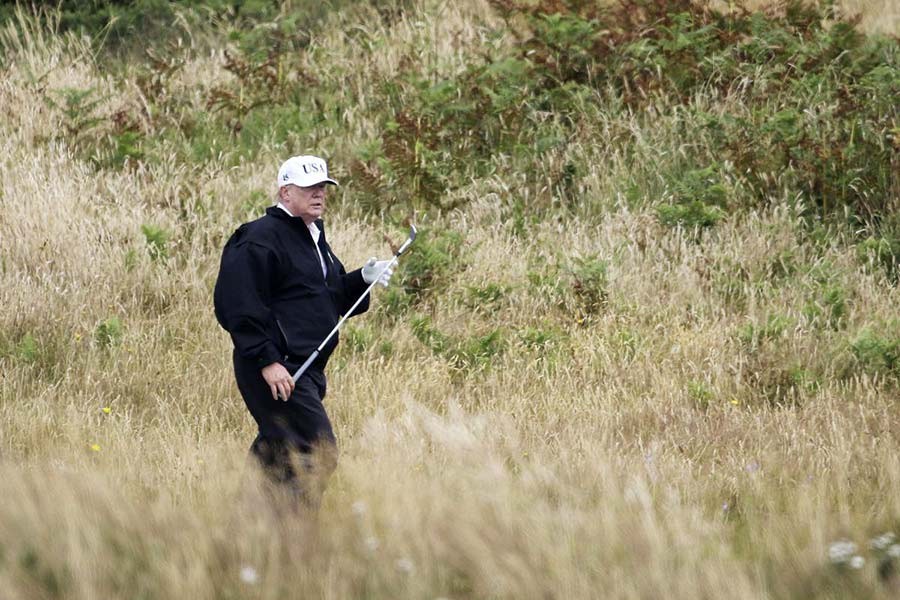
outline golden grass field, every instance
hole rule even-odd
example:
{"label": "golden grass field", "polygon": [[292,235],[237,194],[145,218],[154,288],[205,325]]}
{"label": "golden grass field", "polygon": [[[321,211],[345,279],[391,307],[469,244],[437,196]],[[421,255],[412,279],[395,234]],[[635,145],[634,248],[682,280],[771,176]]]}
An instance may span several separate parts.
{"label": "golden grass field", "polygon": [[[389,319],[376,291],[371,312],[352,321],[329,367],[328,406],[342,452],[315,528],[301,519],[270,517],[253,491],[245,453],[256,431],[233,382],[230,341],[214,320],[211,296],[222,245],[234,228],[252,217],[240,204],[253,189],[270,190],[281,156],[271,152],[242,165],[165,163],[99,171],[79,159],[60,132],[63,116],[42,100],[48,89],[94,86],[105,92],[101,113],[142,102],[138,92],[98,68],[85,41],[34,27],[24,41],[4,29],[0,52],[15,53],[0,82],[0,599],[103,598],[893,598],[900,594],[899,576],[878,574],[878,557],[869,540],[900,527],[900,397],[896,377],[856,368],[849,344],[859,333],[897,323],[899,290],[837,237],[813,248],[795,211],[783,202],[727,220],[702,242],[618,201],[615,182],[631,164],[613,148],[589,143],[610,126],[632,130],[639,161],[665,160],[659,148],[641,142],[649,126],[638,119],[597,124],[572,151],[593,157],[596,167],[581,190],[584,215],[538,221],[525,236],[515,236],[499,205],[517,194],[517,181],[479,180],[462,192],[473,200],[456,212],[420,215],[420,227],[459,233],[464,242],[446,286],[420,309],[440,332],[463,338],[502,328],[505,347],[485,365],[465,369],[421,344],[407,319]],[[348,76],[347,89],[365,89],[365,72],[386,71],[412,46],[440,69],[452,69],[489,15],[487,6],[473,0],[445,5],[428,1],[389,32],[394,45],[372,56],[333,29],[318,41],[316,70],[334,63],[358,64],[360,76]],[[403,228],[361,217],[335,190],[327,217],[330,244],[348,267],[389,252],[381,234],[402,238]],[[602,309],[583,315],[566,279],[557,288],[528,275],[566,276],[552,265],[590,255],[609,261],[607,294]],[[310,149],[325,154],[337,179],[347,180],[349,150],[376,126],[350,110],[329,139]],[[215,51],[186,64],[174,85],[200,93],[225,75]],[[824,326],[804,309],[819,300],[823,277],[846,293],[846,312],[839,328]],[[844,4],[863,13],[866,27],[897,32],[897,6],[886,1]],[[140,228],[150,222],[171,231],[168,260],[152,260]],[[832,565],[828,549],[839,540],[853,541],[865,563],[859,568]],[[815,381],[779,379],[800,361],[826,376]],[[105,344],[97,324],[119,318],[122,337]],[[774,314],[790,325],[752,339]],[[678,130],[661,116],[652,139]],[[486,300],[471,292],[492,284],[502,292]],[[776,274],[786,261],[797,266],[787,277]],[[551,332],[536,341],[526,333]]]}

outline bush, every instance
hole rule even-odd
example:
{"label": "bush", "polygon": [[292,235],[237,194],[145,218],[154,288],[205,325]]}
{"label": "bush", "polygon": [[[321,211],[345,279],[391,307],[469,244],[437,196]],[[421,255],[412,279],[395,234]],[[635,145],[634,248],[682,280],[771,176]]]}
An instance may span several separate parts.
{"label": "bush", "polygon": [[15,351],[15,356],[20,360],[27,363],[33,363],[39,358],[39,348],[38,343],[34,336],[30,333],[26,333],[20,340],[16,346]]}
{"label": "bush", "polygon": [[94,338],[99,347],[104,348],[109,348],[120,343],[124,334],[124,325],[117,316],[113,316],[101,322],[96,326],[94,333]]}
{"label": "bush", "polygon": [[701,410],[707,410],[712,402],[715,398],[715,392],[704,382],[692,380],[688,382],[687,387],[688,395],[695,407]]}
{"label": "bush", "polygon": [[152,260],[165,260],[168,256],[168,250],[167,246],[169,238],[169,234],[164,228],[150,224],[145,224],[140,227],[145,239],[148,252]]}
{"label": "bush", "polygon": [[[708,153],[733,164],[757,202],[765,205],[770,197],[801,196],[819,215],[843,217],[846,212],[861,220],[879,219],[890,211],[890,198],[897,196],[895,138],[897,108],[892,99],[900,95],[900,69],[896,39],[862,36],[851,21],[843,21],[825,5],[807,5],[795,0],[786,4],[784,13],[735,11],[725,15],[698,1],[626,0],[609,9],[590,2],[523,1],[495,0],[491,3],[509,20],[517,18],[531,26],[522,38],[518,58],[529,72],[530,98],[551,98],[551,91],[569,84],[588,86],[601,94],[610,89],[633,109],[685,106],[697,96],[733,99],[740,110],[703,115],[711,142]],[[722,217],[717,204],[690,198],[659,211],[663,222],[708,226]],[[525,102],[526,110],[539,103]]]}
{"label": "bush", "polygon": [[697,170],[689,170],[671,179],[670,184],[671,203],[657,208],[657,216],[662,224],[672,227],[678,226],[690,229],[700,229],[713,226],[726,215],[726,190],[714,166]]}
{"label": "bush", "polygon": [[851,351],[861,369],[866,373],[886,375],[900,376],[900,334],[897,329],[900,324],[896,322],[885,328],[863,328],[850,345]]}
{"label": "bush", "polygon": [[762,344],[767,341],[775,340],[783,336],[788,327],[791,325],[790,319],[782,315],[774,314],[768,316],[764,324],[749,323],[740,329],[738,333],[738,338],[741,343],[751,351],[755,351],[759,349]]}
{"label": "bush", "polygon": [[448,230],[442,230],[437,234],[425,227],[418,231],[416,242],[404,256],[403,268],[400,272],[400,287],[406,295],[411,296],[411,302],[418,302],[434,290],[447,286],[451,275],[463,267],[461,255],[463,239],[461,234]]}
{"label": "bush", "polygon": [[373,344],[375,340],[375,335],[372,329],[364,325],[358,326],[348,325],[341,335],[341,346],[349,349],[353,353],[362,353],[369,349]]}
{"label": "bush", "polygon": [[505,342],[501,330],[497,327],[486,334],[462,338],[450,336],[436,329],[429,317],[418,315],[412,321],[413,332],[417,339],[427,347],[436,355],[445,358],[456,371],[467,372],[483,370],[488,368],[493,358],[504,350]]}
{"label": "bush", "polygon": [[487,314],[491,314],[504,304],[511,289],[510,287],[502,284],[492,282],[480,287],[470,286],[466,286],[465,306],[475,311]]}
{"label": "bush", "polygon": [[859,253],[863,259],[869,261],[882,268],[890,281],[894,284],[900,283],[900,231],[895,232],[891,229],[885,228],[881,235],[872,235],[861,242],[858,247]]}
{"label": "bush", "polygon": [[548,329],[542,328],[527,327],[519,332],[518,337],[526,348],[537,351],[544,351],[558,344],[564,337],[560,331],[552,328]]}
{"label": "bush", "polygon": [[594,255],[576,259],[574,265],[571,269],[572,277],[572,288],[578,309],[582,318],[599,313],[606,307],[608,300],[608,263]]}
{"label": "bush", "polygon": [[847,292],[838,285],[831,285],[824,288],[819,296],[807,304],[804,310],[804,315],[813,322],[820,322],[832,329],[840,329],[845,323],[848,310],[847,303]]}

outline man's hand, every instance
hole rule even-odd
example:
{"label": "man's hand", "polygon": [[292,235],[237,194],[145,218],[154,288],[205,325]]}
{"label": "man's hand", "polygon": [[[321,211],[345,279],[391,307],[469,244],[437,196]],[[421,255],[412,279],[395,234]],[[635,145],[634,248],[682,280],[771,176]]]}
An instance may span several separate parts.
{"label": "man's hand", "polygon": [[379,261],[376,257],[370,257],[361,270],[362,277],[366,284],[370,284],[377,280],[380,285],[386,288],[393,273],[393,268],[390,264],[390,260]]}
{"label": "man's hand", "polygon": [[272,394],[273,399],[281,399],[286,402],[295,386],[295,383],[291,375],[288,371],[282,364],[275,362],[263,368],[261,372],[264,379],[269,386]]}

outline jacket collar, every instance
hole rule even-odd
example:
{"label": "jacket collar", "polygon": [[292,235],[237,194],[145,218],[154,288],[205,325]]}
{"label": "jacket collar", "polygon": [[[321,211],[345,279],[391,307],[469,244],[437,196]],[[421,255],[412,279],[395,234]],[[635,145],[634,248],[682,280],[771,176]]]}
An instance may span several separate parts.
{"label": "jacket collar", "polygon": [[[302,223],[304,227],[306,226],[302,219],[302,218],[289,215],[288,213],[280,208],[276,205],[274,205],[266,208],[266,215],[290,222]],[[321,231],[324,231],[324,220],[320,218],[314,221]]]}
{"label": "jacket collar", "polygon": [[[309,230],[302,218],[292,216],[277,206],[271,206],[266,209],[266,215],[277,219],[293,226],[297,226],[301,228],[311,240],[312,236],[310,235]],[[321,218],[314,221],[321,233],[320,238],[321,243],[325,241],[325,233],[324,222]]]}

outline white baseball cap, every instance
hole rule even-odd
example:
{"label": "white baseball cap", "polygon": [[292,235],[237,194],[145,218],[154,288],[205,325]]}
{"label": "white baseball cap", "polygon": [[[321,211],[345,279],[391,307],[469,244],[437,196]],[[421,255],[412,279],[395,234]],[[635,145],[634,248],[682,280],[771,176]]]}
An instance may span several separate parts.
{"label": "white baseball cap", "polygon": [[336,181],[328,177],[327,166],[325,160],[319,157],[308,155],[291,157],[282,164],[279,170],[277,184],[279,188],[291,184],[301,187],[313,186],[324,182],[329,184],[338,185]]}

